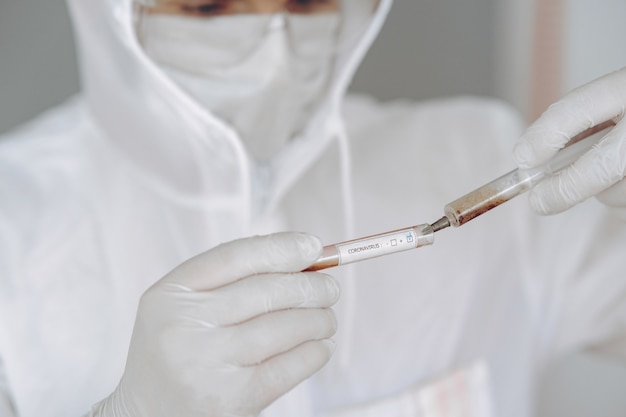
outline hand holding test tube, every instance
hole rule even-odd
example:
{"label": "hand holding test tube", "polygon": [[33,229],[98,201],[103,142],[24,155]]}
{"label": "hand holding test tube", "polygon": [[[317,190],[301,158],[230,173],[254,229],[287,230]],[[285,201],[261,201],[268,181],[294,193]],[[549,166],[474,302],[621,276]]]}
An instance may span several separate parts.
{"label": "hand holding test tube", "polygon": [[445,216],[453,227],[458,227],[509,200],[529,190],[547,176],[558,172],[568,166],[579,158],[595,143],[592,139],[584,140],[595,134],[615,125],[613,121],[608,121],[591,128],[572,138],[566,147],[561,150],[553,160],[543,166],[527,169],[516,169],[482,186],[445,206],[444,210]]}
{"label": "hand holding test tube", "polygon": [[450,226],[458,227],[511,199],[529,190],[547,176],[562,170],[576,160],[594,144],[593,139],[583,140],[616,124],[610,120],[585,131],[573,138],[568,144],[555,158],[544,166],[528,169],[516,169],[482,186],[445,206],[444,210],[445,216],[430,225],[424,224],[370,236],[336,244],[325,246],[321,257],[307,271],[319,270],[416,248],[434,243],[434,233]]}

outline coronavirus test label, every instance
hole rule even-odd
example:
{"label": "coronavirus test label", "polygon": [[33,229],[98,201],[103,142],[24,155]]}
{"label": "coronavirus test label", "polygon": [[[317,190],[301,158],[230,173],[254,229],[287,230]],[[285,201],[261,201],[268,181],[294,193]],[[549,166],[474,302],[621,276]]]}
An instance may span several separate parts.
{"label": "coronavirus test label", "polygon": [[418,236],[413,228],[396,231],[367,238],[360,239],[335,245],[339,254],[339,264],[345,264],[397,252],[417,248],[419,241]]}

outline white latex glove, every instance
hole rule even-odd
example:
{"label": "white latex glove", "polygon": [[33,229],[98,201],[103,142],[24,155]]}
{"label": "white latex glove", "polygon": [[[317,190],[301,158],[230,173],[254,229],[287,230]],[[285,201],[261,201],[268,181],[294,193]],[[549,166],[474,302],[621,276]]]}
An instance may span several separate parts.
{"label": "white latex glove", "polygon": [[121,382],[112,394],[93,408],[91,416],[135,417],[256,416],[269,404],[321,368],[330,359],[334,345],[328,338],[336,332],[335,314],[329,308],[339,298],[339,288],[333,277],[317,272],[299,272],[313,263],[321,253],[321,244],[318,238],[301,233],[290,232],[239,240],[221,245],[182,264],[145,292],[140,301],[126,366]]}
{"label": "white latex glove", "polygon": [[626,123],[624,116],[626,105],[626,67],[576,89],[552,105],[532,124],[518,141],[514,151],[514,156],[520,168],[527,168],[537,166],[547,162],[574,136],[587,129],[608,120],[615,120],[616,126],[600,140],[598,144],[567,169],[542,181],[530,193],[530,202],[533,209],[542,214],[551,214],[563,211],[592,196],[597,196],[600,201],[612,207],[626,207],[626,183],[623,179],[626,171]]}

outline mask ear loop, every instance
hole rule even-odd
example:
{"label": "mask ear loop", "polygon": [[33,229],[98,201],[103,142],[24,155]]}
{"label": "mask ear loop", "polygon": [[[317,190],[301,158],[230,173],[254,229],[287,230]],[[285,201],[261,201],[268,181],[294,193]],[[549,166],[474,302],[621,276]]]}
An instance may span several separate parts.
{"label": "mask ear loop", "polygon": [[139,44],[141,45],[143,41],[142,37],[142,33],[143,17],[147,12],[146,7],[142,2],[138,0],[133,2],[132,11],[132,20],[135,36]]}
{"label": "mask ear loop", "polygon": [[273,14],[269,21],[268,26],[266,30],[266,33],[270,31],[277,30],[284,30],[288,28],[287,19],[287,12],[284,11]]}
{"label": "mask ear loop", "polygon": [[359,2],[367,0],[357,0],[357,2],[348,2],[344,0],[339,12],[341,19],[337,35],[337,47],[334,53],[338,54],[352,48],[361,41],[364,35],[370,26],[372,19],[376,16],[380,0],[376,1],[372,1],[372,6],[371,8],[360,5],[356,6]]}
{"label": "mask ear loop", "polygon": [[133,27],[138,43],[142,46],[144,39],[143,34],[144,16],[150,14],[149,8],[156,6],[156,2],[152,0],[133,0],[132,9],[132,19]]}

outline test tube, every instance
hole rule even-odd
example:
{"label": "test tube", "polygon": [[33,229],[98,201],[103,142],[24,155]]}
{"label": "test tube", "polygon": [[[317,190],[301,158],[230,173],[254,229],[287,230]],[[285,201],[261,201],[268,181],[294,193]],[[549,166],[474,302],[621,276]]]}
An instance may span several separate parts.
{"label": "test tube", "polygon": [[423,224],[330,245],[324,247],[321,257],[305,271],[315,271],[416,248],[434,243],[434,233],[451,225],[458,227],[528,190],[545,177],[561,170],[572,163],[588,150],[594,142],[593,140],[583,140],[616,124],[612,121],[607,121],[584,131],[570,140],[551,162],[543,166],[526,170],[516,169],[448,204],[444,208],[445,216],[431,224]]}
{"label": "test tube", "polygon": [[434,231],[431,225],[425,224],[414,226],[365,237],[331,245],[325,246],[321,256],[313,265],[306,269],[306,271],[315,271],[359,261],[416,248],[434,243]]}
{"label": "test tube", "polygon": [[572,138],[566,147],[559,151],[556,157],[544,166],[528,169],[516,169],[488,183],[452,202],[447,204],[444,208],[445,217],[449,220],[450,225],[458,227],[530,189],[545,177],[561,170],[572,163],[585,153],[596,142],[592,140],[582,141],[594,134],[614,125],[611,120],[591,128]]}

